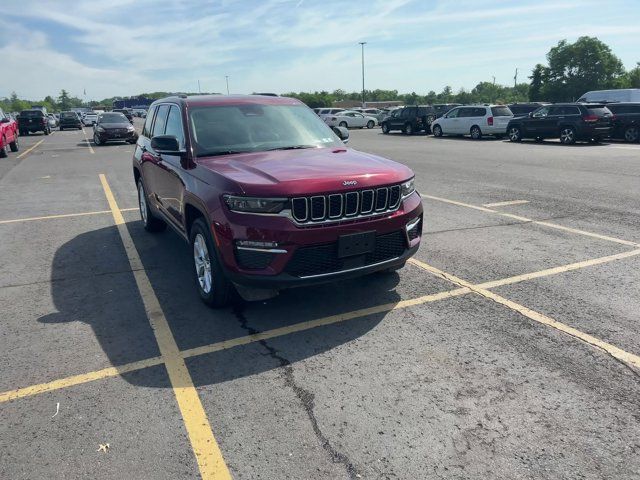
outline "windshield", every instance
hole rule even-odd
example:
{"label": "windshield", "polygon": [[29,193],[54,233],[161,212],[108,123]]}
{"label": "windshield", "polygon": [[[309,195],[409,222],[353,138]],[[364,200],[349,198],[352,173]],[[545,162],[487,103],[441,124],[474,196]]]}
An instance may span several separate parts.
{"label": "windshield", "polygon": [[189,110],[189,119],[196,156],[200,156],[299,148],[331,147],[340,146],[343,144],[329,127],[324,124],[308,107],[300,105],[266,105],[248,104],[246,105],[196,107]]}
{"label": "windshield", "polygon": [[127,118],[121,113],[106,113],[100,115],[99,119],[98,119],[100,123],[119,123],[128,122]]}

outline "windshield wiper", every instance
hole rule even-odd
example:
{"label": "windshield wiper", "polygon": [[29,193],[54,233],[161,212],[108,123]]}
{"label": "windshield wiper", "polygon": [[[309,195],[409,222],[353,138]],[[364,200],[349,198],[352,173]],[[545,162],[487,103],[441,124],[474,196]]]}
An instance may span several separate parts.
{"label": "windshield wiper", "polygon": [[230,150],[222,150],[224,151],[219,151],[209,152],[198,154],[198,157],[221,156],[241,153],[248,153],[248,151]]}
{"label": "windshield wiper", "polygon": [[312,148],[317,148],[317,146],[315,145],[289,145],[291,146],[276,147],[268,149],[265,151],[284,150],[307,149]]}

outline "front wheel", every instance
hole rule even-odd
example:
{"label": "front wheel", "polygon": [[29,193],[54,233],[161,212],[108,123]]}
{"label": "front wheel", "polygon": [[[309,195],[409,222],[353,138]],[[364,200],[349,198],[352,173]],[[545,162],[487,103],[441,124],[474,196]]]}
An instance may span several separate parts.
{"label": "front wheel", "polygon": [[147,201],[147,197],[141,177],[138,181],[138,191],[139,209],[145,230],[152,233],[164,231],[166,228],[166,223],[162,220],[155,217],[151,211]]}
{"label": "front wheel", "polygon": [[14,135],[14,141],[10,143],[9,144],[10,150],[13,152],[18,152],[19,150],[19,140],[17,135]]}
{"label": "front wheel", "polygon": [[48,135],[50,134],[50,130],[48,128],[44,130],[44,135]]}
{"label": "front wheel", "polygon": [[415,132],[411,123],[406,123],[402,132],[407,135],[411,135]]}
{"label": "front wheel", "polygon": [[93,139],[95,145],[97,146],[101,146],[102,144],[102,142],[100,138],[97,134],[94,134]]}
{"label": "front wheel", "polygon": [[560,131],[560,142],[565,145],[570,145],[575,144],[576,140],[575,130],[571,127],[563,127]]}
{"label": "front wheel", "polygon": [[510,142],[520,142],[522,139],[522,133],[520,128],[516,126],[512,126],[514,127],[509,128],[508,134]]}
{"label": "front wheel", "polygon": [[215,308],[227,306],[231,299],[233,290],[232,285],[224,274],[218,260],[209,227],[203,218],[197,218],[192,225],[190,236],[190,243],[193,255],[193,264],[195,276],[195,282],[201,299],[208,305]]}
{"label": "front wheel", "polygon": [[476,140],[480,140],[482,137],[482,133],[479,127],[477,126],[473,126],[470,130],[470,135],[472,139]]}
{"label": "front wheel", "polygon": [[388,134],[390,130],[388,125],[387,123],[383,123],[381,129],[382,127],[382,133],[384,134]]}
{"label": "front wheel", "polygon": [[432,127],[432,130],[434,137],[441,137],[443,136],[443,132],[441,126],[437,124],[436,125]]}
{"label": "front wheel", "polygon": [[640,131],[638,127],[637,127],[631,126],[633,127],[628,127],[625,131],[624,137],[627,142],[629,142],[634,143],[639,141],[640,139]]}
{"label": "front wheel", "polygon": [[6,158],[8,155],[8,145],[6,142],[6,138],[3,138],[3,145],[0,149],[0,158]]}
{"label": "front wheel", "polygon": [[344,128],[348,128],[348,126],[347,122],[343,121],[339,123],[339,126]]}
{"label": "front wheel", "polygon": [[373,121],[369,121],[367,124],[367,128],[370,129],[374,128],[375,124],[375,122]]}

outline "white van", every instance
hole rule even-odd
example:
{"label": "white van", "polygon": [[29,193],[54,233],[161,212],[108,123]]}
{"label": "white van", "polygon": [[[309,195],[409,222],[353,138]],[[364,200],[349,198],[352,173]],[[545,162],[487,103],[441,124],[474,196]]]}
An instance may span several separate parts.
{"label": "white van", "polygon": [[470,135],[472,139],[477,140],[481,139],[485,135],[493,135],[499,138],[505,136],[508,124],[513,117],[511,110],[507,106],[501,105],[472,105],[470,106],[462,106],[454,108],[441,117],[437,118],[431,125],[432,134],[436,137],[441,137],[444,135]]}
{"label": "white van", "polygon": [[596,102],[594,103],[605,102],[640,102],[640,89],[613,89],[611,90],[604,90],[590,91],[584,94],[578,101],[587,103]]}

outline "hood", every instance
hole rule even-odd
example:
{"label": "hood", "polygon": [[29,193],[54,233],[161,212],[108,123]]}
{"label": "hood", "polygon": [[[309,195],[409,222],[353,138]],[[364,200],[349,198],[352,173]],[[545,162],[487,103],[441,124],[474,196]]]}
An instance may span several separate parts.
{"label": "hood", "polygon": [[408,167],[384,158],[343,147],[246,153],[217,157],[198,158],[197,164],[205,169],[223,176],[237,184],[244,193],[254,195],[306,195],[316,193],[338,192],[403,182],[412,177],[413,173]]}

